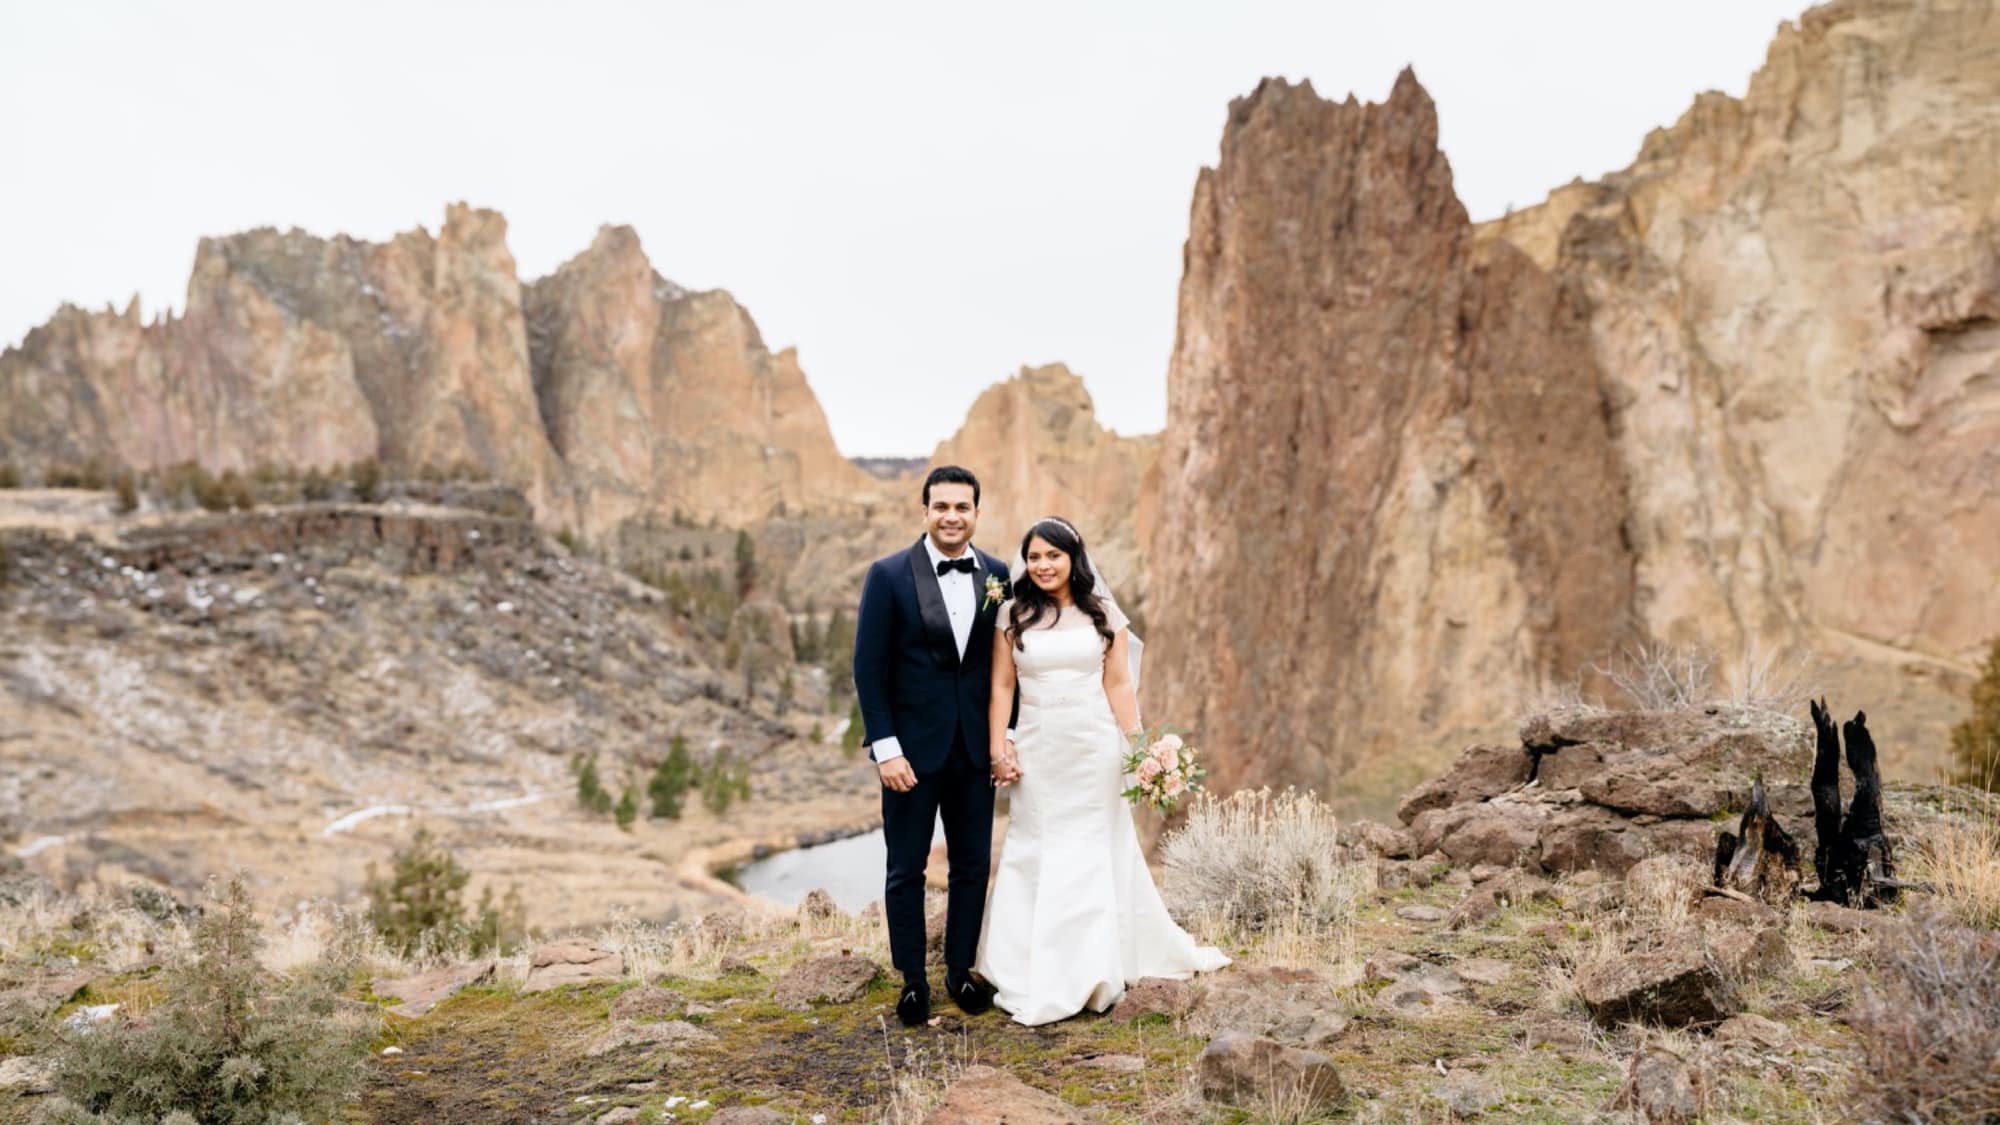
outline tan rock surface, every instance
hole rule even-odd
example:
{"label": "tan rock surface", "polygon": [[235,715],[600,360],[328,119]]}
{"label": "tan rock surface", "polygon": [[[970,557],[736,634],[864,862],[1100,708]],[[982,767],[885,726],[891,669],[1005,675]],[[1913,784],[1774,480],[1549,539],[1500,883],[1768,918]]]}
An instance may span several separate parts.
{"label": "tan rock surface", "polygon": [[1232,104],[1219,164],[1196,182],[1162,459],[1161,517],[1151,553],[1155,650],[1145,709],[1203,733],[1221,787],[1281,779],[1339,793],[1336,781],[1364,762],[1400,761],[1382,796],[1416,781],[1422,769],[1406,751],[1413,733],[1482,731],[1527,683],[1572,669],[1627,639],[1632,565],[1621,540],[1624,480],[1605,421],[1581,309],[1524,255],[1509,251],[1476,262],[1469,224],[1437,147],[1433,103],[1407,72],[1384,105],[1328,103],[1307,87],[1269,81]]}
{"label": "tan rock surface", "polygon": [[1706,644],[1736,673],[1758,652],[1813,653],[1813,683],[1890,709],[1884,763],[1891,775],[1926,777],[1980,645],[2000,630],[2000,474],[2000,20],[1990,0],[1946,7],[1860,0],[1821,6],[1781,29],[1744,99],[1704,94],[1681,121],[1650,136],[1630,170],[1560,189],[1545,203],[1474,230],[1453,195],[1430,101],[1406,74],[1384,105],[1336,104],[1276,81],[1232,105],[1219,163],[1196,183],[1161,459],[1160,522],[1149,551],[1155,648],[1146,709],[1204,732],[1218,783],[1302,782],[1375,810],[1460,746],[1491,738],[1520,702],[1638,640]]}
{"label": "tan rock surface", "polygon": [[981,541],[1004,559],[1011,559],[1025,530],[1036,520],[1051,514],[1067,518],[1084,533],[1090,552],[1122,598],[1142,597],[1145,584],[1140,550],[1150,536],[1153,511],[1143,486],[1158,460],[1158,436],[1122,437],[1100,425],[1082,379],[1061,364],[1023,368],[1016,376],[990,387],[977,398],[960,430],[936,448],[931,465],[958,464],[974,470],[982,482]]}

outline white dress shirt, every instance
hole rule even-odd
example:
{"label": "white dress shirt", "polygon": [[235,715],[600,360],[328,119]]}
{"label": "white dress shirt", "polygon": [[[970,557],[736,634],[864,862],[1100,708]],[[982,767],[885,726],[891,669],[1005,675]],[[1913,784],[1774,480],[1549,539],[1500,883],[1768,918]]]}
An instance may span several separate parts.
{"label": "white dress shirt", "polygon": [[[976,613],[979,608],[977,579],[982,572],[968,573],[954,570],[938,576],[939,588],[947,609],[959,657],[963,661]],[[892,736],[871,744],[871,751],[878,764],[903,755],[898,738]],[[947,559],[927,533],[923,541],[934,574],[939,563]],[[980,561],[969,543],[958,557]]]}

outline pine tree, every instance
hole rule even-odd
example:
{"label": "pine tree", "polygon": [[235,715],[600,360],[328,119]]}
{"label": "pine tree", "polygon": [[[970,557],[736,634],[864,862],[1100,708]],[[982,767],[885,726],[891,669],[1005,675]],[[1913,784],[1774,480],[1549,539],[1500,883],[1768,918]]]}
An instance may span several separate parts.
{"label": "pine tree", "polygon": [[461,895],[471,876],[442,844],[433,839],[427,829],[419,828],[408,847],[394,852],[389,878],[378,878],[372,863],[368,868],[365,889],[369,902],[369,922],[398,954],[408,956],[427,945],[442,947],[457,941],[465,925],[465,910]]}
{"label": "pine tree", "polygon": [[669,752],[656,768],[648,783],[647,790],[654,817],[677,818],[681,815],[687,790],[694,781],[694,767],[687,750],[684,737],[676,734],[671,741]]}
{"label": "pine tree", "polygon": [[1951,731],[1951,750],[1954,764],[1953,779],[1959,783],[2000,792],[2000,637],[1992,643],[1979,680],[1973,685],[1971,693],[1971,713]]}
{"label": "pine tree", "polygon": [[580,761],[577,770],[577,792],[579,804],[588,811],[602,814],[612,811],[613,800],[602,784],[594,754]]}
{"label": "pine tree", "polygon": [[638,803],[636,790],[629,783],[623,790],[614,810],[614,819],[621,830],[630,831],[638,813]]}
{"label": "pine tree", "polygon": [[738,530],[735,546],[735,572],[738,598],[747,598],[754,586],[757,572],[757,565],[755,543],[746,530]]}

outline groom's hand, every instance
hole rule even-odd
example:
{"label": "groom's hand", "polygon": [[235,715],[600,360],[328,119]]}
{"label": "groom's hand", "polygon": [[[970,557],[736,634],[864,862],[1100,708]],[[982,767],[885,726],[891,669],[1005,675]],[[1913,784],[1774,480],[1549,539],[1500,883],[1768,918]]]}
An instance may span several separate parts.
{"label": "groom's hand", "polygon": [[910,791],[916,783],[914,772],[905,757],[897,757],[878,764],[878,770],[883,786],[900,794]]}

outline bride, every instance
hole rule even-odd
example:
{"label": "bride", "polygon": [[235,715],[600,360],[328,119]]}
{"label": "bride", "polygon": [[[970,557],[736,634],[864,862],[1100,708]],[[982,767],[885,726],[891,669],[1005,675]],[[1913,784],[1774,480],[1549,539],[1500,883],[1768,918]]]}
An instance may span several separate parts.
{"label": "bride", "polygon": [[[1037,523],[1024,536],[1011,599],[1001,607],[992,663],[992,774],[996,784],[1013,784],[1009,819],[993,878],[975,968],[996,989],[995,1002],[1021,1024],[1038,1025],[1113,1006],[1129,983],[1145,977],[1184,978],[1229,964],[1215,948],[1201,947],[1169,917],[1145,863],[1123,791],[1124,732],[1139,731],[1133,638],[1126,618],[1096,575],[1075,527],[1053,516]],[[1013,747],[1004,741],[1018,676],[1021,709]]]}

